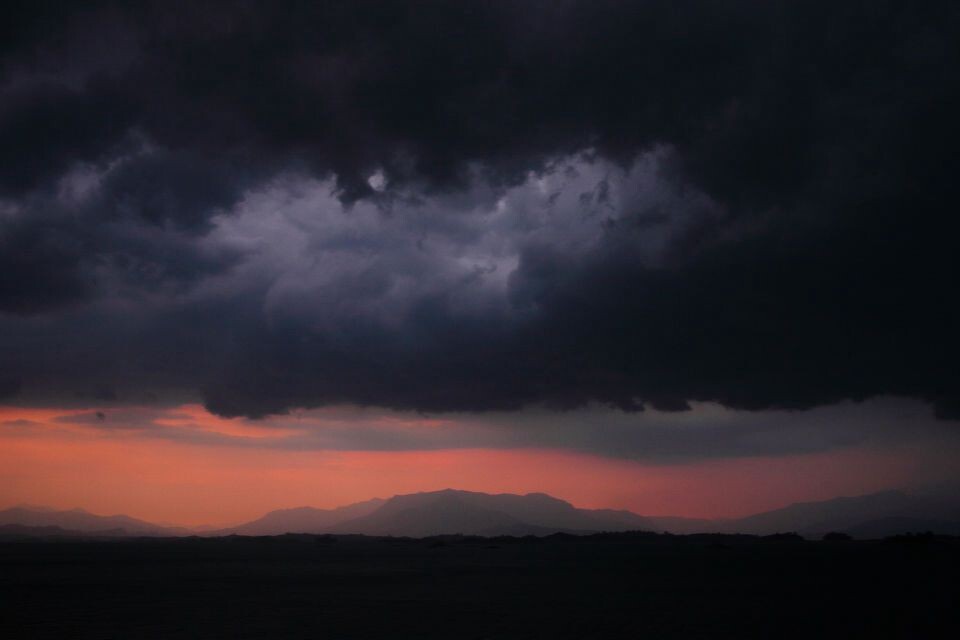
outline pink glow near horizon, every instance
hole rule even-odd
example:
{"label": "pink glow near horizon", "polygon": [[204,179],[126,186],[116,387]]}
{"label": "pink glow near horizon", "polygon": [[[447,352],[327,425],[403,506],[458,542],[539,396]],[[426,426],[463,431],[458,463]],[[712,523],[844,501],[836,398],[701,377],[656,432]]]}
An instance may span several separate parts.
{"label": "pink glow near horizon", "polygon": [[[152,521],[190,525],[235,523],[255,518],[272,509],[300,506],[333,507],[369,498],[452,487],[487,492],[545,492],[582,507],[629,509],[643,514],[700,517],[740,516],[798,501],[864,493],[911,483],[922,471],[932,473],[928,458],[923,463],[909,450],[844,449],[825,453],[774,457],[733,458],[663,465],[551,449],[445,449],[429,451],[304,451],[157,439],[146,429],[99,429],[55,421],[57,417],[87,415],[90,411],[2,408],[0,415],[0,471],[0,508],[23,502],[61,508],[82,507],[101,514],[123,513]],[[256,439],[283,436],[283,429],[218,418],[194,405],[165,411],[155,422],[180,429]],[[443,420],[420,427],[443,429]]]}

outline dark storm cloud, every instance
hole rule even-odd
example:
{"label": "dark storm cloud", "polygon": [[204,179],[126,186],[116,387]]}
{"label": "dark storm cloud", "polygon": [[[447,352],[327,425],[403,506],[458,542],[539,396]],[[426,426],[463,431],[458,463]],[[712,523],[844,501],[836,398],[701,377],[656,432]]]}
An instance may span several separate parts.
{"label": "dark storm cloud", "polygon": [[[77,378],[88,388],[115,388],[119,401],[151,393],[199,390],[211,409],[224,415],[262,416],[296,407],[348,402],[422,411],[516,409],[532,403],[569,409],[595,400],[625,409],[683,410],[695,399],[745,409],[800,408],[887,393],[931,400],[941,417],[956,417],[960,394],[955,193],[960,12],[953,2],[593,2],[98,3],[69,9],[40,3],[12,12],[0,52],[0,314],[0,352],[24,390],[65,389]],[[339,202],[314,195],[317,183],[335,188]]]}
{"label": "dark storm cloud", "polygon": [[109,175],[102,180],[98,194],[81,199],[34,196],[23,201],[22,211],[13,211],[0,222],[0,312],[28,315],[58,310],[126,288],[139,294],[183,288],[203,276],[225,270],[239,258],[237,252],[228,248],[202,249],[191,239],[192,229],[181,229],[177,221],[162,217],[178,194],[160,185],[149,195],[119,190]]}

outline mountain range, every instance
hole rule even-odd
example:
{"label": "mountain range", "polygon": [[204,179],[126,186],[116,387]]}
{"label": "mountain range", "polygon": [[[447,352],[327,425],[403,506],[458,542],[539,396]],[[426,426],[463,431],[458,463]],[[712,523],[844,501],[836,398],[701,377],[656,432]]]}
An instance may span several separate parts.
{"label": "mountain range", "polygon": [[895,490],[823,501],[800,503],[738,519],[713,520],[639,515],[626,510],[584,509],[543,493],[518,494],[494,494],[448,489],[439,491],[399,495],[385,500],[377,498],[332,509],[304,507],[272,511],[251,522],[223,529],[168,527],[121,515],[99,516],[80,509],[61,511],[26,504],[0,511],[0,535],[15,536],[33,535],[162,536],[196,535],[213,536],[237,535],[260,536],[289,533],[350,534],[421,537],[444,534],[495,535],[546,535],[559,532],[576,534],[639,530],[676,533],[741,533],[761,535],[792,531],[814,537],[830,531],[843,531],[859,538],[876,538],[912,531],[929,531],[960,536],[960,501],[952,494],[909,494]]}
{"label": "mountain range", "polygon": [[132,535],[153,536],[166,536],[189,535],[194,531],[184,527],[173,527],[160,525],[123,515],[97,515],[80,508],[60,511],[46,507],[31,505],[20,505],[0,511],[0,532],[5,527],[20,527],[35,528],[56,527],[66,532],[75,532],[108,536],[128,536]]}

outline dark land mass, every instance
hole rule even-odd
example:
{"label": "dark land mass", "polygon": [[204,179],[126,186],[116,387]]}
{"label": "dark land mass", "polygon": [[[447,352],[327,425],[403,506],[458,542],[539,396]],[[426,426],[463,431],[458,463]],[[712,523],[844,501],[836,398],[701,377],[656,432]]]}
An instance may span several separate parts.
{"label": "dark land mass", "polygon": [[371,536],[417,537],[457,534],[484,536],[543,536],[555,533],[591,534],[600,532],[653,531],[677,534],[712,533],[767,535],[784,531],[796,531],[809,538],[819,538],[829,532],[845,532],[856,538],[877,539],[912,531],[929,531],[943,535],[960,535],[960,498],[955,487],[913,496],[896,490],[823,501],[799,503],[738,519],[713,520],[681,517],[647,516],[623,510],[578,508],[570,503],[543,493],[495,494],[450,489],[393,496],[386,500],[377,498],[332,509],[305,507],[274,510],[255,520],[227,528],[204,527],[193,530],[151,523],[124,515],[100,516],[81,509],[60,511],[46,507],[22,505],[0,511],[0,537],[6,527],[62,528],[44,535],[151,536],[182,536],[195,534],[216,537],[231,535],[264,536],[291,533],[320,534],[359,534]]}
{"label": "dark land mass", "polygon": [[576,536],[383,538],[347,535],[289,535],[272,537],[168,538],[36,538],[40,531],[9,531],[0,546],[0,638],[24,638],[654,638],[960,638],[960,539],[926,534],[898,536],[879,541],[808,541],[791,534],[762,537],[739,535],[663,535],[633,532]]}

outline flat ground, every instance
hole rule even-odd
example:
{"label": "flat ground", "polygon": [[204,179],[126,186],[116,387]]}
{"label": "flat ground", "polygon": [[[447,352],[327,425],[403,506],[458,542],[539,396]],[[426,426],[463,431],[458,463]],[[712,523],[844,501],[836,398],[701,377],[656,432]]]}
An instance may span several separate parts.
{"label": "flat ground", "polygon": [[90,541],[13,541],[0,543],[0,638],[586,638],[609,637],[686,638],[746,637],[769,638],[960,638],[960,540],[919,538],[890,542],[795,542],[725,537],[614,535],[582,538],[506,539],[443,538],[419,540],[313,536],[247,538]]}

